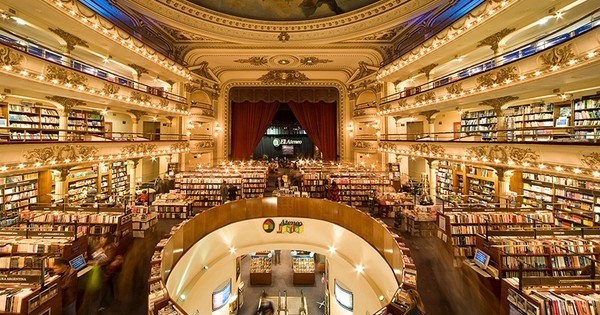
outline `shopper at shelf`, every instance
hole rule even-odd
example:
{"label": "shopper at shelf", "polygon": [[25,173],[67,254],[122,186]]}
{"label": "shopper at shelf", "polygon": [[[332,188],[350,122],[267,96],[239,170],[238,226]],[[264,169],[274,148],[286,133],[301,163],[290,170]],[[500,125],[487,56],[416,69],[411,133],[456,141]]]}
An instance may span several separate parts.
{"label": "shopper at shelf", "polygon": [[221,201],[222,205],[223,204],[227,201],[228,197],[228,188],[226,180],[223,180],[223,181],[220,187]]}
{"label": "shopper at shelf", "polygon": [[425,314],[425,308],[423,303],[418,292],[414,289],[410,289],[406,291],[408,294],[408,298],[407,302],[409,307],[408,308],[404,315],[421,315]]}
{"label": "shopper at shelf", "polygon": [[106,232],[100,237],[98,249],[92,254],[94,260],[94,264],[100,267],[102,278],[102,287],[100,293],[100,300],[99,298],[100,305],[99,309],[103,309],[111,305],[114,300],[114,279],[117,273],[120,269],[123,261],[122,255],[117,255],[117,247],[114,241],[114,237],[111,232]]}
{"label": "shopper at shelf", "polygon": [[229,199],[231,201],[235,201],[237,198],[237,193],[238,189],[236,185],[232,183],[229,187],[228,189]]}
{"label": "shopper at shelf", "polygon": [[69,265],[68,261],[62,258],[55,258],[53,263],[52,268],[55,274],[60,275],[62,283],[62,301],[63,315],[77,315],[76,304],[78,290],[78,281],[77,272],[73,269]]}
{"label": "shopper at shelf", "polygon": [[147,204],[149,200],[149,196],[147,190],[142,190],[142,193],[136,198],[136,202],[135,203],[139,205],[145,205]]}
{"label": "shopper at shelf", "polygon": [[339,188],[336,182],[334,181],[332,181],[331,185],[328,191],[328,199],[332,201],[337,202],[339,201]]}
{"label": "shopper at shelf", "polygon": [[276,312],[275,311],[273,304],[271,301],[267,300],[267,296],[266,292],[263,292],[262,294],[260,306],[258,310],[258,314],[263,315],[272,315]]}

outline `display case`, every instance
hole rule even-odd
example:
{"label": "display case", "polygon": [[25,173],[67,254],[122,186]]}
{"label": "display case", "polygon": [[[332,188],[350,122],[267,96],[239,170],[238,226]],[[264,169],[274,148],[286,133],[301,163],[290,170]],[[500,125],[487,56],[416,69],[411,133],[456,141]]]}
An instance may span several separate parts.
{"label": "display case", "polygon": [[270,285],[272,282],[272,256],[270,251],[266,252],[258,252],[250,255],[250,285]]}
{"label": "display case", "polygon": [[291,256],[292,256],[293,272],[293,285],[313,285],[315,282],[315,264],[314,253],[305,251],[292,251]]}
{"label": "display case", "polygon": [[438,212],[443,208],[439,205],[435,205],[427,206],[417,205],[413,207],[404,209],[403,213],[407,221],[407,231],[413,236],[432,237],[436,235],[437,229],[437,225],[436,221]]}
{"label": "display case", "polygon": [[138,238],[142,238],[146,237],[149,233],[153,232],[158,221],[158,217],[157,213],[151,212],[149,213],[139,213],[133,214],[132,221],[133,237]]}
{"label": "display case", "polygon": [[190,198],[183,194],[167,193],[169,194],[162,194],[158,195],[152,203],[152,207],[154,211],[158,214],[158,219],[178,219],[183,220],[192,217],[192,205],[194,200]]}
{"label": "display case", "polygon": [[10,277],[2,278],[0,285],[0,313],[4,314],[35,315],[58,314],[62,314],[61,291],[61,284],[59,276],[44,277],[44,286],[41,285],[42,279],[38,277]]}

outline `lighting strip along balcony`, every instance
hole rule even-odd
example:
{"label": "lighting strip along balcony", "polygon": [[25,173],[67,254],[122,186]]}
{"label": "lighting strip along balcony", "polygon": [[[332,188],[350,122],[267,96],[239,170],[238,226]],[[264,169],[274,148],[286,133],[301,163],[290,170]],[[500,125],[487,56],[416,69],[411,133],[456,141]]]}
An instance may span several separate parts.
{"label": "lighting strip along balcony", "polygon": [[[407,97],[398,99],[392,102],[399,105],[391,108],[390,103],[380,105],[377,115],[394,115],[403,113],[412,110],[423,110],[423,108],[444,104],[445,102],[468,97],[484,93],[488,93],[515,85],[532,82],[532,81],[556,75],[569,70],[591,64],[599,61],[600,50],[600,46],[594,38],[593,40],[596,44],[594,48],[570,59],[564,65],[539,66],[535,69],[519,74],[515,80],[511,79],[507,79],[501,82],[492,84],[488,87],[484,85],[477,86],[477,79],[491,73],[496,73],[509,68],[519,66],[509,65],[488,71],[476,76],[469,77],[462,80],[458,80],[446,85]],[[461,91],[457,93],[450,92],[452,84],[464,84],[468,79],[472,86],[467,87],[461,86]],[[525,59],[521,59],[517,64],[537,59],[541,55],[549,51],[544,51],[537,54],[533,55]],[[553,47],[553,49],[567,48],[568,42],[562,45]],[[443,96],[435,97],[436,92],[446,92]],[[594,32],[591,36],[596,36],[598,32]],[[409,104],[409,97],[413,102]]]}
{"label": "lighting strip along balcony", "polygon": [[[139,55],[157,64],[171,72],[179,76],[188,80],[193,79],[188,69],[156,51],[123,31],[119,32],[117,27],[105,19],[90,10],[84,13],[80,7],[81,5],[78,1],[70,0],[43,0],[47,3],[53,6],[67,15],[100,34]],[[120,33],[125,33],[125,37]]]}
{"label": "lighting strip along balcony", "polygon": [[91,156],[87,158],[65,159],[61,161],[57,160],[51,160],[45,163],[40,162],[30,163],[8,163],[0,166],[0,174],[28,171],[34,171],[49,168],[54,168],[52,169],[78,165],[82,163],[108,163],[132,159],[137,159],[149,157],[154,161],[160,156],[189,152],[191,148],[187,147],[185,148],[179,148],[161,149],[152,151],[128,153],[112,154]]}
{"label": "lighting strip along balcony", "polygon": [[463,21],[463,25],[457,28],[453,25],[457,23],[455,23],[437,34],[445,33],[444,37],[440,38],[436,35],[410,52],[398,58],[387,65],[382,67],[376,77],[379,80],[418,60],[431,53],[443,48],[447,44],[467,34],[481,24],[512,6],[520,0],[494,0],[485,2],[486,7],[479,15],[475,16],[470,11]]}
{"label": "lighting strip along balcony", "polygon": [[463,154],[464,155],[450,154],[445,154],[406,149],[398,149],[394,143],[386,142],[379,144],[378,151],[383,153],[387,153],[411,157],[413,158],[417,157],[422,158],[455,162],[463,164],[466,163],[489,166],[493,168],[500,168],[509,170],[540,171],[548,172],[564,176],[572,175],[581,178],[592,178],[596,179],[600,178],[600,171],[596,168],[583,168],[570,165],[563,165],[547,163],[533,163],[525,161],[519,163],[509,158],[506,162],[499,159],[490,160],[487,156],[478,156]]}
{"label": "lighting strip along balcony", "polygon": [[[57,79],[50,80],[42,74],[32,73],[23,69],[19,65],[13,66],[8,64],[0,67],[0,73],[22,77],[23,78],[34,82],[38,82],[51,85],[72,91],[89,95],[117,101],[138,107],[145,107],[143,108],[158,110],[179,115],[189,115],[191,111],[177,108],[171,105],[169,106],[162,105],[159,103],[154,103],[150,101],[140,100],[131,97],[118,94],[108,94],[101,89],[87,87],[82,84],[73,84],[68,82],[61,85]],[[144,93],[134,89],[114,83],[117,86],[131,89],[131,92]],[[85,75],[101,81],[102,79],[86,74]]]}

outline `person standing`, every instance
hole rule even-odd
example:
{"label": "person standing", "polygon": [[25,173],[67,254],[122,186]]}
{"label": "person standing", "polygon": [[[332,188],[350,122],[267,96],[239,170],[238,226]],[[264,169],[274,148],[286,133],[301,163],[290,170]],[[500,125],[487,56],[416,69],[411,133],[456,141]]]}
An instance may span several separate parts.
{"label": "person standing", "polygon": [[425,308],[423,303],[418,292],[414,289],[410,289],[406,292],[408,293],[409,301],[407,301],[409,305],[409,307],[405,313],[403,314],[406,315],[421,315],[425,314]]}
{"label": "person standing", "polygon": [[78,290],[78,281],[77,272],[73,269],[72,269],[68,263],[68,261],[62,258],[55,258],[53,263],[52,268],[55,274],[60,275],[62,283],[62,301],[63,315],[76,315],[77,313],[76,305]]}
{"label": "person standing", "polygon": [[221,199],[221,203],[223,204],[227,201],[228,197],[228,188],[226,180],[223,180],[222,184],[220,188]]}
{"label": "person standing", "polygon": [[229,198],[230,201],[235,201],[237,198],[237,193],[238,189],[236,185],[233,183],[229,186],[228,190]]}
{"label": "person standing", "polygon": [[273,304],[271,301],[267,300],[267,296],[266,292],[263,292],[262,294],[260,306],[258,310],[258,314],[265,315],[273,315],[275,311]]}
{"label": "person standing", "polygon": [[337,202],[340,200],[339,195],[339,188],[336,182],[334,181],[332,181],[331,185],[328,192],[328,199],[332,201]]}
{"label": "person standing", "polygon": [[281,250],[276,249],[275,251],[274,249],[274,253],[273,257],[274,255],[273,262],[275,264],[280,264],[281,262],[280,263],[281,255]]}

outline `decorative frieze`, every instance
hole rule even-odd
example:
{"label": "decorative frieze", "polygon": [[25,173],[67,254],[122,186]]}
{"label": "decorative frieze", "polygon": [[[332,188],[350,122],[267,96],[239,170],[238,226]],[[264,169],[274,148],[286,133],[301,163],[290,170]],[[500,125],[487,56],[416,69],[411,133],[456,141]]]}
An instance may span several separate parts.
{"label": "decorative frieze", "polygon": [[600,152],[590,152],[592,153],[583,154],[581,160],[581,162],[589,167],[594,170],[600,170]]}
{"label": "decorative frieze", "polygon": [[459,95],[462,91],[463,93],[462,82],[458,82],[460,83],[453,83],[445,88],[448,94],[455,95]]}
{"label": "decorative frieze", "polygon": [[549,52],[543,53],[540,57],[542,63],[545,67],[545,69],[549,69],[566,65],[573,61],[576,57],[572,49],[572,44],[568,44],[566,45],[552,48]]}
{"label": "decorative frieze", "polygon": [[515,31],[515,28],[505,28],[498,32],[489,36],[482,40],[478,42],[477,47],[489,46],[493,50],[494,54],[498,53],[499,46],[499,42],[506,36],[511,33]]}
{"label": "decorative frieze", "polygon": [[431,101],[435,100],[436,96],[435,92],[433,91],[429,91],[427,92],[421,93],[416,96],[415,99],[416,103],[423,102]]}
{"label": "decorative frieze", "polygon": [[150,96],[144,93],[136,91],[132,91],[131,94],[131,98],[133,101],[137,101],[142,103],[149,102],[150,102],[151,99]]}
{"label": "decorative frieze", "polygon": [[46,69],[46,78],[55,84],[71,85],[75,86],[82,85],[86,85],[88,78],[82,74],[72,71],[68,70],[64,68],[52,65],[48,65]]}
{"label": "decorative frieze", "polygon": [[263,56],[259,57],[258,56],[254,56],[246,59],[240,59],[234,60],[234,62],[239,63],[247,63],[253,66],[262,66],[267,64],[268,62],[267,58]]}
{"label": "decorative frieze", "polygon": [[120,86],[110,83],[103,83],[104,86],[103,87],[102,91],[103,91],[105,95],[116,95],[120,90]]}
{"label": "decorative frieze", "polygon": [[66,49],[69,53],[73,50],[74,50],[76,45],[79,46],[88,48],[89,47],[87,41],[84,40],[70,33],[58,28],[49,28],[50,31],[54,33],[60,37],[65,41],[66,45]]}
{"label": "decorative frieze", "polygon": [[98,148],[93,146],[73,145],[67,144],[65,145],[57,145],[34,149],[26,152],[23,156],[28,163],[40,163],[44,164],[52,162],[62,162],[66,163],[86,160],[95,157],[98,152]]}
{"label": "decorative frieze", "polygon": [[196,149],[211,149],[215,147],[215,141],[213,140],[205,140],[197,143],[196,144]]}
{"label": "decorative frieze", "polygon": [[13,67],[17,68],[20,65],[24,58],[23,55],[7,47],[0,47],[0,67]]}
{"label": "decorative frieze", "polygon": [[302,83],[309,80],[306,75],[296,70],[273,70],[257,79],[264,84],[295,84]]}
{"label": "decorative frieze", "polygon": [[539,153],[529,148],[522,148],[510,146],[490,145],[486,145],[484,146],[480,146],[467,148],[466,151],[471,157],[484,162],[491,162],[507,164],[516,163],[516,164],[531,163],[539,162],[540,157]]}
{"label": "decorative frieze", "polygon": [[138,144],[134,144],[126,146],[122,148],[121,149],[121,153],[124,154],[136,155],[137,154],[146,154],[151,153],[157,151],[157,146],[156,144],[144,143],[140,143]]}
{"label": "decorative frieze", "polygon": [[177,150],[189,151],[190,146],[189,143],[190,142],[179,142],[171,145],[170,148],[173,151],[179,151]]}
{"label": "decorative frieze", "polygon": [[328,63],[333,62],[333,60],[327,59],[321,59],[317,57],[311,56],[313,57],[305,57],[299,60],[302,65],[309,66],[311,66],[316,65],[322,63]]}
{"label": "decorative frieze", "polygon": [[486,87],[494,87],[500,84],[512,82],[518,78],[517,71],[516,67],[512,66],[508,66],[500,69],[496,71],[491,72],[482,74],[481,76],[477,77],[477,88]]}
{"label": "decorative frieze", "polygon": [[410,145],[409,148],[413,153],[418,153],[421,155],[429,155],[431,156],[442,155],[445,153],[445,149],[441,146],[436,144],[424,143],[420,143],[418,144]]}

